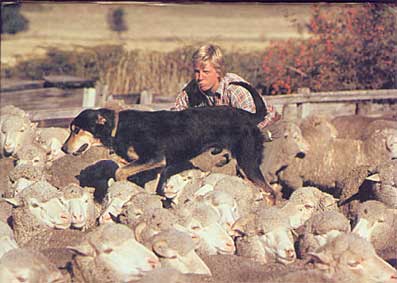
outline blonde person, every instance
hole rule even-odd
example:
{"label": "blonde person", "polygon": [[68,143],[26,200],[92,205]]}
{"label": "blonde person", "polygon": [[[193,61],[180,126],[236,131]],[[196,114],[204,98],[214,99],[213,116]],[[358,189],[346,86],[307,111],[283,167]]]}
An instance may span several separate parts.
{"label": "blonde person", "polygon": [[[222,52],[218,46],[210,44],[202,46],[192,54],[192,63],[194,75],[192,80],[190,80],[178,95],[173,109],[178,111],[186,109],[190,107],[213,106],[227,105],[232,107],[239,108],[252,113],[256,112],[255,104],[252,95],[248,89],[240,85],[233,84],[237,82],[247,82],[235,73],[227,73]],[[277,125],[281,117],[274,107],[264,101],[267,113],[257,125],[261,131],[265,138],[264,149],[264,157],[261,166],[262,173],[264,174],[265,178],[269,178],[269,165],[276,153],[279,135],[280,135]]]}

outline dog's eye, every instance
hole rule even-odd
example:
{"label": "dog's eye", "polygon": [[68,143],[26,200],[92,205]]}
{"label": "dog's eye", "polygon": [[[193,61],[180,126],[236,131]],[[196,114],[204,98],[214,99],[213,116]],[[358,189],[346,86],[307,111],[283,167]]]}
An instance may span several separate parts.
{"label": "dog's eye", "polygon": [[72,131],[74,134],[78,134],[80,130],[80,128],[76,127],[75,126],[72,130]]}

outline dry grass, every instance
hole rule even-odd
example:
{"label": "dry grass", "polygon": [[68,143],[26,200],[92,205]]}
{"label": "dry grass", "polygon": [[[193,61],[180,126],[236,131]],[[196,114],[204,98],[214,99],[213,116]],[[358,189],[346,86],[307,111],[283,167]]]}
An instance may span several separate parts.
{"label": "dry grass", "polygon": [[[28,18],[30,25],[29,30],[13,36],[2,36],[1,45],[1,62],[12,64],[20,57],[33,57],[44,54],[47,47],[51,46],[70,50],[78,46],[90,46],[123,43],[127,50],[139,49],[166,52],[185,45],[208,41],[218,44],[226,49],[261,50],[266,46],[268,40],[281,38],[298,37],[305,36],[298,33],[296,27],[292,25],[291,20],[295,19],[303,23],[308,17],[310,10],[310,5],[306,4],[203,4],[144,4],[140,3],[118,4],[72,3],[38,3],[31,2],[22,4],[22,14]],[[106,20],[109,10],[118,6],[122,6],[126,13],[126,19],[129,30],[123,34],[122,40],[109,30]]]}

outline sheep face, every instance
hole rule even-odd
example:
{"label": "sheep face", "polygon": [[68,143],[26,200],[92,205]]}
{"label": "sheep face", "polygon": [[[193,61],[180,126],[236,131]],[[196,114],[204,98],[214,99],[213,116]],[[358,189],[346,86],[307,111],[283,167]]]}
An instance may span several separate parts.
{"label": "sheep face", "polygon": [[16,161],[17,166],[25,165],[29,165],[37,167],[44,167],[46,164],[47,158],[47,154],[46,150],[39,145],[37,144],[26,144],[16,153],[17,163]]}
{"label": "sheep face", "polygon": [[159,233],[153,237],[152,246],[154,252],[159,256],[162,267],[170,267],[174,268],[182,273],[190,273],[212,275],[208,267],[195,252],[196,243],[193,240],[189,234],[176,230],[167,230]]}
{"label": "sheep face", "polygon": [[214,209],[210,206],[206,206],[198,212],[199,211],[194,211],[198,214],[192,216],[192,218],[186,223],[185,227],[187,227],[188,231],[196,235],[201,241],[200,248],[206,253],[210,255],[221,254],[234,254],[235,248],[233,240],[227,232],[218,222],[218,215]]}
{"label": "sheep face", "polygon": [[[93,261],[95,265],[101,265],[111,272],[117,278],[111,278],[116,281],[127,282],[140,279],[145,273],[154,269],[160,267],[160,262],[156,255],[134,239],[132,231],[128,227],[121,224],[109,223],[88,234],[86,240],[77,246],[67,248],[77,253],[76,260],[83,259]],[[119,237],[114,237],[115,233]]]}
{"label": "sheep face", "polygon": [[226,229],[231,234],[231,228],[240,216],[238,209],[237,203],[231,195],[225,192],[216,191],[206,194],[205,198],[215,209],[219,215],[219,224],[226,228]]}
{"label": "sheep face", "polygon": [[309,253],[314,259],[315,268],[324,270],[326,275],[330,277],[336,277],[349,278],[355,282],[392,282],[397,280],[397,274],[396,270],[376,254],[374,249],[370,243],[364,239],[354,234],[342,234],[331,241],[314,253]]}
{"label": "sheep face", "polygon": [[164,196],[168,198],[172,199],[178,195],[183,189],[193,178],[192,174],[189,174],[191,170],[185,172],[181,172],[183,173],[173,175],[164,183],[163,188]]}
{"label": "sheep face", "polygon": [[31,124],[29,120],[25,118],[13,115],[5,116],[1,124],[2,142],[1,146],[6,156],[14,155],[21,147],[29,141],[33,139],[33,129],[35,126],[35,124]]}
{"label": "sheep face", "polygon": [[304,224],[306,220],[307,220],[315,213],[316,209],[316,205],[314,201],[308,200],[304,203],[300,204],[296,204],[292,202],[287,202],[287,204],[281,209],[288,212],[288,218],[290,225],[290,227],[295,229],[299,227]]}
{"label": "sheep face", "polygon": [[116,217],[122,212],[122,208],[124,204],[129,200],[127,199],[123,199],[116,197],[112,197],[111,195],[107,195],[105,198],[106,207],[102,214],[100,215],[99,219],[99,223],[102,224],[111,222],[113,221],[111,216]]}
{"label": "sheep face", "polygon": [[129,181],[120,181],[112,184],[109,188],[104,200],[104,205],[105,209],[100,216],[98,220],[100,224],[112,222],[112,216],[117,217],[122,211],[123,205],[127,203],[133,196],[144,190],[137,186],[132,185]]}
{"label": "sheep face", "polygon": [[393,224],[393,212],[391,209],[387,209],[383,204],[377,201],[368,201],[361,204],[357,214],[357,222],[352,232],[357,234],[375,245],[374,240],[378,243],[384,242],[388,240],[389,234],[388,232]]}
{"label": "sheep face", "polygon": [[92,197],[92,194],[88,192],[84,192],[79,198],[75,198],[67,199],[67,203],[69,210],[69,211],[71,218],[71,226],[75,228],[80,229],[84,228],[86,226],[89,219],[88,219],[94,212],[89,210],[94,209],[94,205]]}
{"label": "sheep face", "polygon": [[293,236],[291,231],[288,227],[284,227],[280,226],[272,229],[272,230],[266,233],[262,230],[258,231],[259,238],[263,246],[266,253],[267,258],[280,263],[285,264],[289,264],[294,262],[296,258]]}
{"label": "sheep face", "polygon": [[67,206],[66,201],[61,197],[57,198],[53,198],[45,202],[41,202],[34,198],[28,199],[28,206],[30,213],[47,226],[51,228],[62,229],[66,229],[70,227],[71,223],[71,218]]}
{"label": "sheep face", "polygon": [[16,195],[20,193],[25,189],[32,185],[35,181],[34,180],[30,180],[22,177],[23,178],[20,178],[13,183],[11,185],[12,190],[13,188],[14,194],[15,195]]}
{"label": "sheep face", "polygon": [[46,283],[65,282],[65,279],[61,273],[48,259],[38,252],[18,248],[8,251],[0,260],[0,282],[41,282]]}

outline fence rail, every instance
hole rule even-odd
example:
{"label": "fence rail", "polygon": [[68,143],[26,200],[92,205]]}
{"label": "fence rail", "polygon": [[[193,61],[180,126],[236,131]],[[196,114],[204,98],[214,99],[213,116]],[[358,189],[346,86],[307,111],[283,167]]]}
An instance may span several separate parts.
{"label": "fence rail", "polygon": [[[140,109],[139,105],[145,104],[146,109],[161,110],[170,109],[173,105],[174,98],[152,94],[148,91],[143,91],[139,94],[121,95],[108,95],[106,87],[89,80],[68,76],[49,76],[37,81],[1,81],[0,100],[1,106],[12,104],[27,111],[33,121],[39,122],[44,126],[52,125],[67,126],[72,118],[85,108],[94,107],[101,107],[108,99],[123,100],[130,106]],[[379,90],[364,90],[323,92],[311,93],[309,89],[303,88],[295,94],[286,95],[266,96],[266,101],[274,106],[286,119],[298,119],[314,113],[321,113],[336,116],[352,114],[381,115],[385,112],[397,113],[397,89]]]}

